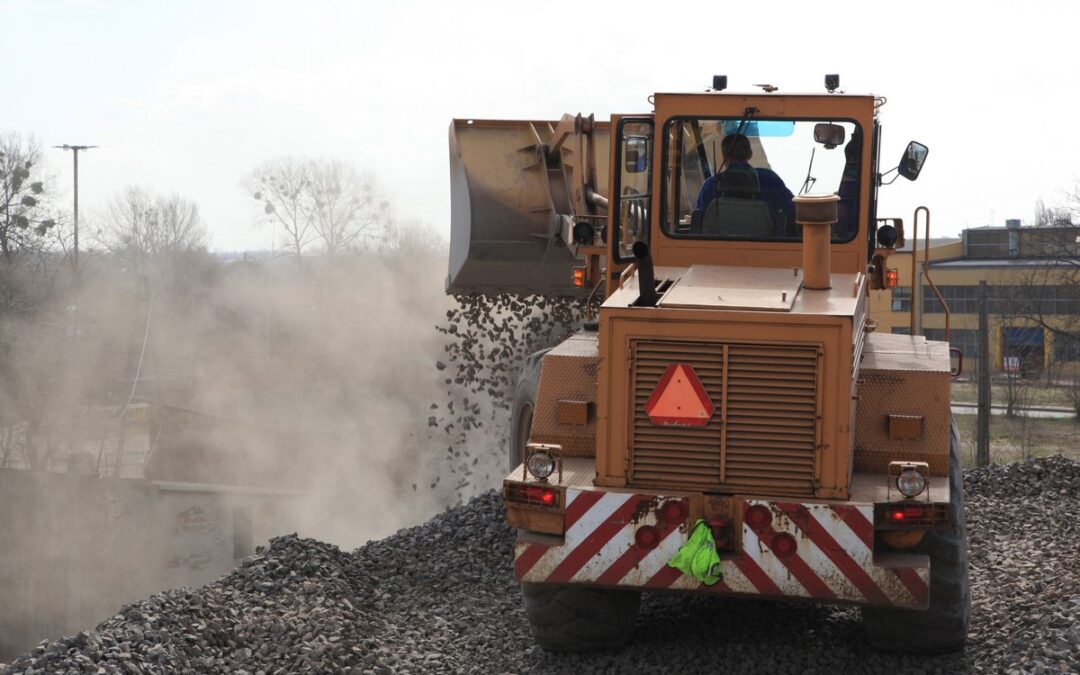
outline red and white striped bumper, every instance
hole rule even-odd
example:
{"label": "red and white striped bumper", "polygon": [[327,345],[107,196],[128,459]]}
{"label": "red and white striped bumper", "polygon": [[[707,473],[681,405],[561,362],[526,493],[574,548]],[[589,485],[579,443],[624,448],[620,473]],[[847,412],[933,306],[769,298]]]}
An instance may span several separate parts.
{"label": "red and white striped bumper", "polygon": [[[673,589],[781,597],[797,597],[924,610],[928,605],[929,562],[925,556],[908,556],[903,567],[875,565],[873,559],[873,504],[809,504],[756,500],[743,501],[742,551],[722,562],[722,581],[710,587],[666,564],[687,541],[689,533],[685,524],[670,525],[658,517],[656,505],[669,498],[646,495],[566,489],[565,533],[563,545],[550,546],[518,540],[515,551],[515,575],[521,582],[622,586],[649,589]],[[660,543],[650,551],[635,543],[635,530],[650,524],[660,532]],[[785,533],[794,539],[795,547],[773,546]],[[757,519],[744,517],[754,509]],[[762,519],[762,507],[768,510],[768,517]]]}

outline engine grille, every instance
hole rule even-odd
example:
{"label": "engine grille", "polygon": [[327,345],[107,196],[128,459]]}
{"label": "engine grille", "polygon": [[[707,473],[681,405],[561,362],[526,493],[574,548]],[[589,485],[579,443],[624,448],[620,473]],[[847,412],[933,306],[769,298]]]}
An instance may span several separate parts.
{"label": "engine grille", "polygon": [[[742,493],[756,490],[779,494],[809,495],[813,493],[816,449],[818,442],[818,351],[816,347],[735,343],[712,343],[636,340],[632,345],[633,427],[631,437],[629,476],[631,485],[729,490]],[[654,426],[645,412],[645,404],[668,366],[673,363],[690,363],[717,410],[705,427]]]}

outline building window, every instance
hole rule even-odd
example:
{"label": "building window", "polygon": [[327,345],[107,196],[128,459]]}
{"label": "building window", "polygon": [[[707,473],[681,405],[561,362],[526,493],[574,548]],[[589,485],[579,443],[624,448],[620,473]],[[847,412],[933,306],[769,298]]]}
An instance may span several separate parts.
{"label": "building window", "polygon": [[895,312],[909,312],[911,309],[911,291],[910,287],[900,287],[892,289],[891,302],[891,310]]}
{"label": "building window", "polygon": [[1058,362],[1071,362],[1080,361],[1080,334],[1066,334],[1056,333],[1053,337],[1053,351],[1054,359]]}
{"label": "building window", "polygon": [[[1037,315],[1080,314],[1080,289],[1069,286],[1011,285],[988,285],[988,312],[993,315],[1005,315],[1032,314]],[[943,285],[938,287],[952,314],[978,314],[978,285]],[[943,308],[933,291],[927,284],[922,287],[923,314],[943,313]],[[893,289],[893,311],[907,311],[910,305],[910,289]],[[898,309],[898,297],[904,300],[900,303],[904,309]]]}
{"label": "building window", "polygon": [[[955,329],[950,331],[949,338],[949,344],[951,348],[956,348],[960,349],[965,358],[976,358],[978,355],[978,330],[959,330]],[[944,341],[944,329],[925,329],[924,332],[926,338],[930,340]]]}

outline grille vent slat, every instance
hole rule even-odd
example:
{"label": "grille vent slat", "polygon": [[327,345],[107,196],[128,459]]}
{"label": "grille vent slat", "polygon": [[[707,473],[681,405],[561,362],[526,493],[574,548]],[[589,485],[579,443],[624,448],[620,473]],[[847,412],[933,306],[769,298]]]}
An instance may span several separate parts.
{"label": "grille vent slat", "polygon": [[[668,485],[713,489],[755,490],[796,495],[812,495],[818,427],[817,410],[818,364],[816,348],[773,345],[728,344],[727,401],[724,400],[724,344],[715,343],[686,343],[637,340],[633,345],[633,376],[630,479],[632,485],[662,487]],[[717,410],[706,427],[666,427],[653,425],[643,409],[669,364],[690,363]],[[722,440],[727,453],[721,457]]]}

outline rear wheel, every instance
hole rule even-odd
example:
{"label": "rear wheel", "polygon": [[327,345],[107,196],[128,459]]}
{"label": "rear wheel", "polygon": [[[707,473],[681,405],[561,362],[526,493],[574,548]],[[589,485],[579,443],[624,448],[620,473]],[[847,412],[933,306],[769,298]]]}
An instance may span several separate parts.
{"label": "rear wheel", "polygon": [[542,353],[536,353],[527,358],[516,386],[511,417],[511,431],[508,444],[508,465],[507,470],[511,471],[520,465],[525,459],[525,452],[531,429],[539,383]]}
{"label": "rear wheel", "polygon": [[626,644],[632,636],[640,604],[641,592],[570,586],[553,586],[523,583],[522,587],[526,613],[536,643],[546,651],[575,652],[617,648]]}
{"label": "rear wheel", "polygon": [[954,423],[952,432],[949,479],[951,500],[949,504],[954,528],[929,531],[915,551],[930,556],[930,607],[924,611],[894,610],[867,608],[862,610],[863,620],[871,644],[879,649],[930,654],[962,650],[967,635],[970,621],[971,603],[966,542],[966,528],[963,504],[963,484],[958,449],[958,434]]}

